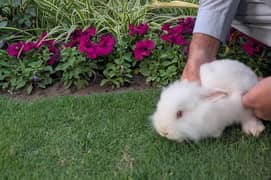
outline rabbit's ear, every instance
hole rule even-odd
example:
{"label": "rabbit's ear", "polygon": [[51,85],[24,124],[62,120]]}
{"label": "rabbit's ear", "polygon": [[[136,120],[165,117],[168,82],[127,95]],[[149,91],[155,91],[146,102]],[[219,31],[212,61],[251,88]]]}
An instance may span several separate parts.
{"label": "rabbit's ear", "polygon": [[228,93],[226,91],[219,89],[214,89],[205,94],[201,96],[202,99],[211,100],[209,101],[215,102],[228,96]]}

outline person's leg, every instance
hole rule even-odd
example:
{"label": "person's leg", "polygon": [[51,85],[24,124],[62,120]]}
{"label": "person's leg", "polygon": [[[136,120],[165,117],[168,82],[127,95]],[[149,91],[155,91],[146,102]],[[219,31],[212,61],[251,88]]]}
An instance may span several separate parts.
{"label": "person's leg", "polygon": [[215,0],[217,1],[209,0],[201,0],[198,12],[197,18],[191,43],[189,51],[188,61],[182,75],[181,79],[187,79],[191,81],[195,80],[195,81],[199,80],[199,68],[201,64],[211,61],[215,59],[220,45],[220,42],[224,42],[229,32],[230,27],[233,19],[236,13],[237,8],[240,0]]}

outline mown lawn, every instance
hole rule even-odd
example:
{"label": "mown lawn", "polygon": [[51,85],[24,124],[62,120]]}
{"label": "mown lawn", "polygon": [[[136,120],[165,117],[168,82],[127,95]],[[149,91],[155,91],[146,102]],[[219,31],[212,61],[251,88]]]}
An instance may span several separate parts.
{"label": "mown lawn", "polygon": [[112,179],[220,179],[254,179],[271,179],[271,127],[269,124],[264,135],[259,138],[245,137],[238,127],[227,129],[223,137],[219,139],[208,139],[197,144],[189,143],[178,144],[159,137],[152,129],[147,118],[154,109],[159,96],[159,91],[148,90],[141,92],[130,92],[114,94],[100,94],[82,97],[62,97],[37,100],[30,102],[24,102],[0,96],[0,179]]}

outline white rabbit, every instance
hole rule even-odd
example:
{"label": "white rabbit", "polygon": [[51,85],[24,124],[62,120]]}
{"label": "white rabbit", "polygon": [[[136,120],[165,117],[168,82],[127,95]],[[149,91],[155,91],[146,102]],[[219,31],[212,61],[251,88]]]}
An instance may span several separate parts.
{"label": "white rabbit", "polygon": [[234,124],[241,124],[243,130],[246,134],[250,134],[257,137],[265,128],[261,121],[258,120],[253,114],[252,110],[245,109],[242,105],[241,100],[242,95],[255,85],[258,82],[256,74],[248,67],[242,63],[234,60],[218,60],[205,64],[200,67],[201,86],[198,82],[181,81],[177,81],[171,84],[167,87],[163,89],[156,110],[151,117],[153,126],[160,135],[172,140],[180,142],[184,140],[190,140],[197,141],[203,138],[212,137],[219,137],[227,126]]}

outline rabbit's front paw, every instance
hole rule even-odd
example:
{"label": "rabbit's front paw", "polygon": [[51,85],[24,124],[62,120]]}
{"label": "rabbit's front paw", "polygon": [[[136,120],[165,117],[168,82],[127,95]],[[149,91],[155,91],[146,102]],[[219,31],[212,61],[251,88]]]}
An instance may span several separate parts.
{"label": "rabbit's front paw", "polygon": [[243,122],[242,124],[242,128],[243,130],[247,135],[258,136],[264,131],[265,127],[261,121],[253,118],[254,119],[252,119],[248,121]]}

